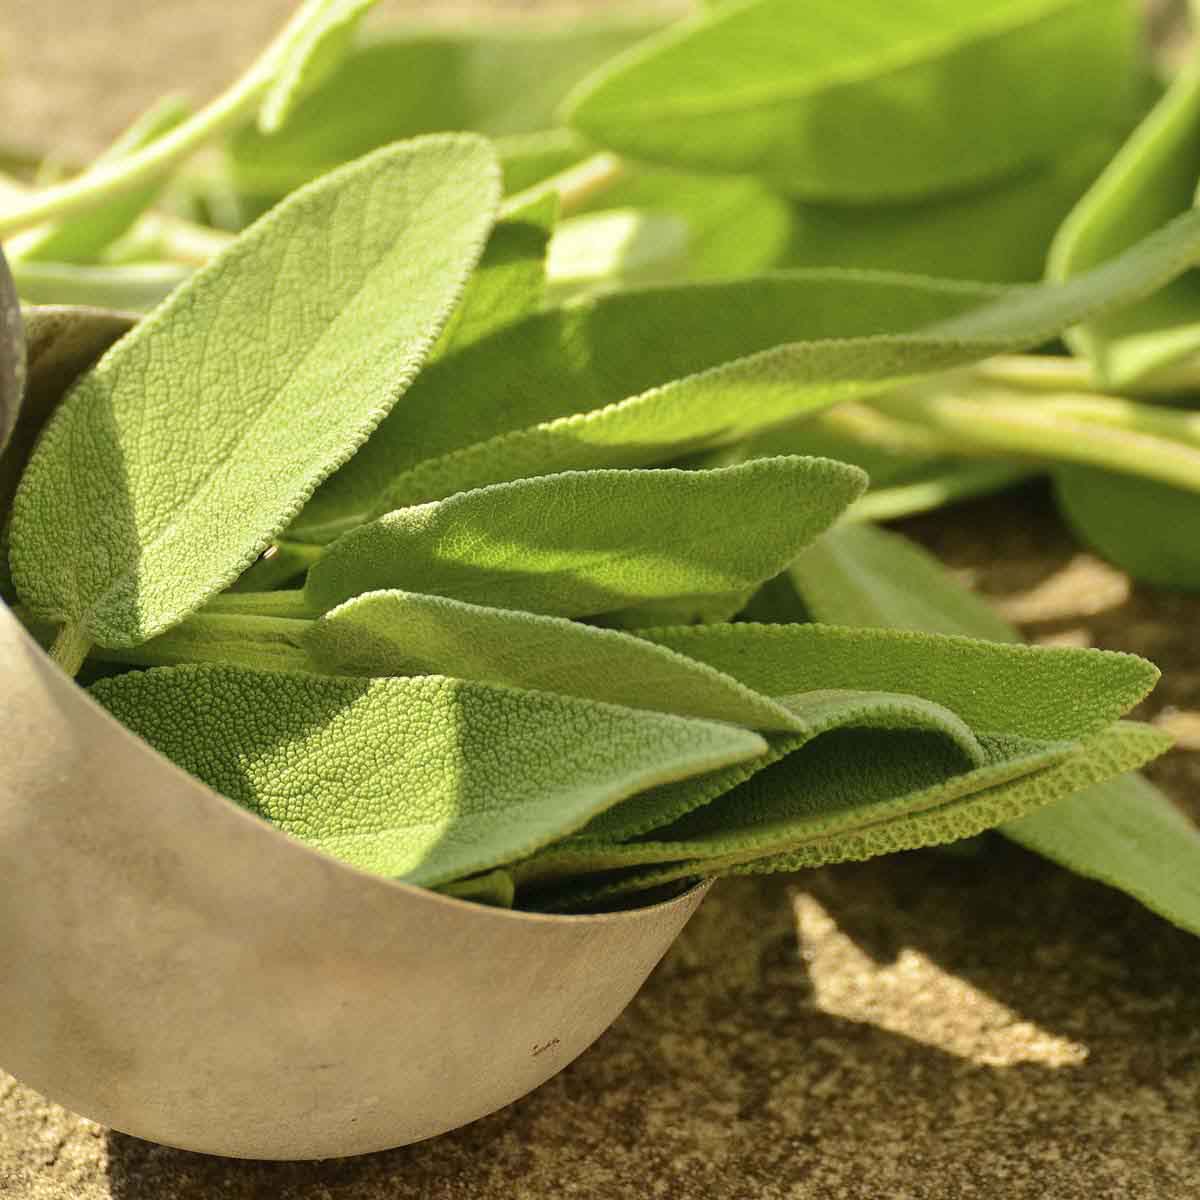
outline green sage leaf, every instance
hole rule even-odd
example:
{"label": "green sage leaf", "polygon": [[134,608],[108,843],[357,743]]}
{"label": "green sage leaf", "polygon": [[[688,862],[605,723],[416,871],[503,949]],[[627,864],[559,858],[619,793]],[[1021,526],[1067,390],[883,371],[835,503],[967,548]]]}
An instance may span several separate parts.
{"label": "green sage leaf", "polygon": [[[1049,278],[1063,280],[1115,255],[1154,228],[1193,206],[1200,177],[1200,65],[1184,70],[1066,220],[1055,241],[1049,260]],[[1076,351],[1089,359],[1101,381],[1114,388],[1127,387],[1158,368],[1200,353],[1200,274],[1191,272],[1133,306],[1105,318],[1089,321],[1068,333],[1068,341]]]}
{"label": "green sage leaf", "polygon": [[926,197],[1001,177],[1061,153],[1098,125],[1112,125],[1125,107],[1136,78],[1137,12],[1127,0],[1003,0],[966,4],[956,0],[859,0],[851,11],[835,0],[754,0],[711,10],[654,37],[586,80],[567,102],[567,121],[590,137],[634,158],[692,169],[759,174],[809,198],[862,201]]}
{"label": "green sage leaf", "polygon": [[441,678],[358,680],[212,666],[189,666],[128,674],[95,684],[91,693],[129,728],[193,775],[295,837],[365,870],[432,887],[503,865],[571,832],[604,808],[647,786],[755,756],[766,748],[759,736],[734,727],[585,701]]}
{"label": "green sage leaf", "polygon": [[444,597],[383,590],[361,596],[331,611],[305,634],[304,646],[322,670],[365,677],[439,674],[739,724],[762,730],[791,730],[797,723],[789,709],[703,664],[628,634],[559,618],[474,605]]}
{"label": "green sage leaf", "polygon": [[303,598],[314,611],[324,612],[364,592],[388,589],[416,591],[500,607],[566,617],[587,616],[661,598],[703,596],[751,587],[776,574],[862,491],[866,479],[857,469],[822,459],[780,458],[717,470],[595,471],[539,477],[458,494],[447,499],[392,512],[339,538],[309,572]]}
{"label": "green sage leaf", "polygon": [[34,617],[65,626],[76,639],[117,647],[134,645],[182,620],[246,569],[293,517],[316,486],[361,444],[407,387],[444,322],[481,250],[498,200],[497,168],[489,147],[476,137],[459,135],[418,140],[380,151],[294,195],[175,293],[81,380],[51,422],[30,463],[14,504],[12,567],[18,590]]}

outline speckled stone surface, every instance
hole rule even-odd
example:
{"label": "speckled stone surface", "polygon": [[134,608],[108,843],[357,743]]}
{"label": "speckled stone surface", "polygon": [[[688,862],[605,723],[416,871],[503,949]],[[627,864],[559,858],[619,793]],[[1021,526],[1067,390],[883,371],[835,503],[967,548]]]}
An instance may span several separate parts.
{"label": "speckled stone surface", "polygon": [[[996,838],[967,858],[925,852],[787,878],[743,879],[721,884],[628,1012],[588,1054],[537,1093],[500,1114],[434,1142],[361,1159],[302,1164],[240,1163],[173,1151],[106,1130],[65,1111],[0,1073],[0,1198],[20,1200],[606,1200],[625,1196],[704,1200],[1188,1200],[1200,1195],[1200,940],[1181,934],[1115,892],[1077,879]],[[1153,773],[1180,803],[1200,814],[1200,600],[1137,588],[1075,546],[1055,520],[1044,494],[1034,488],[1010,503],[964,506],[907,527],[1039,640],[1136,650],[1160,662],[1166,677],[1140,715],[1172,729],[1182,744]],[[171,75],[202,93],[270,29],[288,0],[209,6],[194,0],[11,0],[0,9],[0,111],[21,114],[8,128],[31,144],[51,135],[65,152],[87,150],[113,130]],[[128,53],[131,40],[165,48],[158,58]]]}

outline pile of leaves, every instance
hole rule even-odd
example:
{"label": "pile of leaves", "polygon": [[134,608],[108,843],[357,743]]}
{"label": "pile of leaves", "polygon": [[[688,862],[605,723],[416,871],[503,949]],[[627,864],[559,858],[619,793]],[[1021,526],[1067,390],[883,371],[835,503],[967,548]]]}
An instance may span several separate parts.
{"label": "pile of leaves", "polygon": [[916,547],[870,524],[1048,472],[1081,536],[1143,579],[1199,587],[1200,438],[1187,404],[1200,392],[1199,84],[1191,66],[1164,84],[1148,63],[1133,0],[810,0],[731,0],[659,30],[653,21],[545,33],[361,32],[370,0],[309,0],[242,79],[198,112],[166,100],[84,171],[38,189],[14,180],[0,223],[23,308],[0,357],[0,592],[35,636],[124,724],[192,774],[288,833],[363,869],[485,902],[567,912],[637,903],[701,875],[786,870],[964,839],[992,827],[1200,932],[1200,834],[1134,770],[1166,748],[1159,731],[1119,719],[1151,689],[1158,672],[1133,655],[1020,645],[1013,631]]}

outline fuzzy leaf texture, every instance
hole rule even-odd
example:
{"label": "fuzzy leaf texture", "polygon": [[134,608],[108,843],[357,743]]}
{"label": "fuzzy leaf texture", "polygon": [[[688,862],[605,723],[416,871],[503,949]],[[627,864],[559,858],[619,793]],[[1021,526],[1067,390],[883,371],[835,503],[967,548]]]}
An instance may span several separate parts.
{"label": "fuzzy leaf texture", "polygon": [[128,674],[94,684],[92,694],[124,724],[195,777],[299,839],[366,870],[430,887],[500,866],[572,832],[598,812],[641,788],[755,756],[766,748],[759,736],[734,727],[568,698],[434,677],[390,680],[337,679],[299,673],[257,672],[222,666],[188,666]]}
{"label": "fuzzy leaf texture", "polygon": [[[1166,94],[1129,139],[1065,222],[1052,247],[1048,268],[1050,279],[1066,279],[1116,254],[1159,225],[1193,206],[1200,181],[1200,65],[1192,65],[1179,74]],[[1087,322],[1067,335],[1070,346],[1090,361],[1099,379],[1109,387],[1126,388],[1157,369],[1200,353],[1200,274],[1192,271],[1144,300],[1103,319]]]}
{"label": "fuzzy leaf texture", "polygon": [[[634,290],[562,308],[511,326],[499,335],[431,366],[414,387],[402,412],[384,422],[362,451],[312,499],[293,531],[300,540],[325,541],[390,507],[508,478],[524,462],[545,460],[540,470],[647,464],[729,440],[832,402],[880,392],[890,384],[1039,345],[1079,322],[1137,302],[1200,261],[1200,211],[1179,218],[1116,257],[1062,284],[1009,290],[869,272],[791,272],[726,283]],[[487,440],[518,430],[513,443]],[[563,416],[576,418],[570,426],[552,424]]]}
{"label": "fuzzy leaf texture", "polygon": [[544,476],[462,493],[441,501],[397,510],[349,533],[330,546],[309,573],[303,595],[313,611],[322,613],[364,592],[395,588],[562,617],[590,616],[657,599],[712,595],[753,587],[775,574],[862,492],[867,480],[856,468],[816,458],[778,458],[717,470],[596,471]]}
{"label": "fuzzy leaf texture", "polygon": [[12,567],[17,589],[35,617],[68,627],[78,638],[110,646],[132,646],[177,623],[236,578],[291,520],[318,483],[349,457],[402,395],[442,327],[480,254],[498,202],[497,166],[488,144],[468,134],[419,140],[380,151],[293,195],[178,291],[87,374],[55,415],[31,461],[14,504]]}
{"label": "fuzzy leaf texture", "polygon": [[[1180,880],[1200,879],[1200,834],[1181,837],[1180,813],[1162,792],[1135,775],[1122,775],[1074,794],[1063,792],[1052,805],[1036,812],[1036,819],[1022,820],[1011,834],[1015,840],[1059,864],[1129,893],[1155,912],[1187,930],[1200,934],[1200,902]],[[960,586],[936,560],[918,547],[906,543],[896,558],[896,571],[903,573],[916,556],[925,560],[922,586],[929,601],[936,595],[941,603],[930,607],[929,629],[940,629],[935,612],[941,606],[955,614],[954,628],[961,628],[973,609],[979,618],[977,633],[993,629],[999,619],[981,599]],[[900,541],[899,536],[864,526],[877,544],[870,551],[877,566],[886,562],[889,550]],[[813,604],[824,583],[820,574],[796,580],[804,605]],[[873,624],[889,625],[890,606],[877,598]],[[1003,631],[1011,641],[1020,640],[1017,631],[1005,623]],[[825,537],[840,540],[849,530],[843,526]],[[861,577],[870,587],[877,575],[867,571]],[[1151,862],[1151,853],[1161,856]]]}
{"label": "fuzzy leaf texture", "polygon": [[753,0],[712,9],[666,31],[595,73],[567,101],[567,121],[596,141],[638,159],[686,168],[761,175],[806,198],[861,202],[930,196],[1001,177],[1066,150],[1098,123],[1109,124],[1125,103],[1137,47],[1137,9],[1129,0],[861,0],[848,7],[837,0]]}
{"label": "fuzzy leaf texture", "polygon": [[434,674],[556,693],[743,725],[762,730],[792,730],[796,722],[790,710],[706,665],[632,635],[559,618],[469,604],[444,597],[381,590],[352,599],[315,623],[305,635],[303,646],[324,671],[367,677]]}

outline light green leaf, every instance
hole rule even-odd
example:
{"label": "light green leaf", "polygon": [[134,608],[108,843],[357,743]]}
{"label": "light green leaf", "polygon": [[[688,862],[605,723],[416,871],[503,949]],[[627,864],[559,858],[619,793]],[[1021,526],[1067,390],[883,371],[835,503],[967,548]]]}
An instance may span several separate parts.
{"label": "light green leaf", "polygon": [[[11,603],[17,602],[9,565],[11,508],[18,484],[39,435],[72,384],[93,362],[133,325],[133,318],[125,314],[84,308],[26,308],[20,311],[0,300],[0,311],[4,318],[3,328],[11,332],[14,314],[18,335],[24,325],[24,381],[13,389],[22,396],[19,413],[14,409],[11,414],[16,422],[0,455],[0,598]],[[6,358],[0,350],[0,371],[11,381],[21,359]],[[0,404],[0,431],[8,411]]]}
{"label": "light green leaf", "polygon": [[728,726],[572,699],[441,678],[362,680],[192,665],[128,674],[95,684],[91,693],[128,727],[191,774],[286,832],[365,870],[431,887],[503,865],[577,829],[592,816],[642,788],[755,756],[766,748],[758,735]]}
{"label": "light green leaf", "polygon": [[[1188,903],[1179,881],[1200,878],[1200,848],[1195,837],[1172,836],[1171,802],[1157,789],[1136,775],[1125,774],[1073,795],[1065,786],[1054,802],[1038,811],[1036,821],[1017,822],[1012,837],[1061,865],[1106,882],[1136,897],[1156,912],[1188,929],[1196,930],[1200,913]],[[963,589],[935,559],[917,546],[906,545],[903,555],[905,563],[919,556],[925,563],[920,585],[930,605],[929,629],[937,633],[967,625],[975,635],[986,635],[1000,620],[980,600]],[[892,612],[879,606],[873,615],[874,624],[891,624]],[[1020,639],[1016,630],[1001,622],[998,635],[1013,641]],[[1081,814],[1087,814],[1089,827],[1085,836],[1081,830]],[[939,611],[955,614],[950,621],[938,615]],[[1152,865],[1147,862],[1150,852],[1160,856]],[[1129,830],[1143,829],[1143,835],[1132,837]],[[712,663],[721,669],[719,658]],[[1000,831],[1009,834],[1007,824]]]}
{"label": "light green leaf", "polygon": [[490,135],[531,134],[551,127],[553,111],[570,87],[592,68],[663,24],[660,18],[638,17],[629,19],[582,22],[560,29],[501,28],[397,30],[365,36],[315,89],[299,100],[280,129],[268,136],[252,125],[239,130],[229,144],[232,177],[253,216],[291,191],[342,164],[396,140],[426,133],[472,129]]}
{"label": "light green leaf", "polygon": [[[164,181],[159,178],[116,196],[102,207],[64,222],[48,226],[12,240],[9,247],[13,260],[22,262],[96,263],[106,249],[129,230],[137,219],[157,198]],[[189,107],[181,97],[171,96],[160,101],[145,113],[96,160],[97,164],[114,163],[126,156],[141,150],[180,124],[189,114]]]}
{"label": "light green leaf", "polygon": [[355,451],[405,390],[445,320],[480,252],[498,202],[498,170],[488,145],[469,134],[424,139],[389,148],[345,168],[289,199],[180,289],[83,378],[51,422],[31,460],[14,505],[12,568],[19,593],[36,618],[64,625],[75,643],[133,646],[183,619],[247,568],[294,516],[318,483]]}
{"label": "light green leaf", "polygon": [[461,300],[431,355],[431,360],[453,353],[495,334],[504,328],[538,312],[542,306],[546,284],[546,258],[558,211],[558,197],[552,194],[535,200],[495,223],[477,269],[471,277]]}
{"label": "light green leaf", "polygon": [[[1192,207],[1200,177],[1200,65],[1185,69],[1063,224],[1052,249],[1048,271],[1050,279],[1067,279],[1116,254],[1175,215]],[[1154,370],[1200,352],[1200,274],[1192,272],[1139,303],[1104,319],[1090,321],[1067,334],[1072,347],[1090,360],[1099,378],[1111,388],[1127,387]]]}
{"label": "light green leaf", "polygon": [[468,604],[450,598],[383,590],[363,595],[333,610],[310,628],[302,643],[322,670],[365,677],[436,674],[531,689],[733,723],[763,730],[794,730],[797,722],[788,709],[707,666],[633,636],[564,619]]}
{"label": "light green leaf", "polygon": [[1200,831],[1164,794],[1137,775],[1128,775],[1097,785],[1004,825],[1003,832],[1014,841],[1081,874],[1124,891],[1167,920],[1192,933],[1200,933]]}
{"label": "light green leaf", "polygon": [[[1076,746],[1023,744],[1015,739],[986,739],[993,762],[974,771],[945,778],[945,764],[936,767],[930,758],[935,741],[915,755],[912,734],[846,730],[818,739],[802,758],[787,760],[754,776],[747,784],[689,818],[682,826],[691,840],[613,847],[607,861],[611,864],[623,850],[646,861],[656,848],[665,866],[634,872],[600,887],[579,887],[559,898],[557,907],[593,903],[698,875],[763,873],[798,870],[961,840],[1020,817],[1144,764],[1167,748],[1170,739],[1146,726],[1123,722]],[[668,860],[691,844],[701,852],[688,859]]]}
{"label": "light green leaf", "polygon": [[804,748],[813,739],[839,729],[876,729],[936,733],[959,751],[959,770],[982,765],[988,756],[975,734],[957,715],[946,708],[909,694],[828,688],[778,698],[780,703],[793,715],[793,731],[769,737],[767,754],[760,758],[693,779],[652,789],[631,798],[593,819],[575,839],[607,844],[634,839],[673,824],[748,781],[752,776]]}
{"label": "light green leaf", "polygon": [[998,178],[1061,153],[1098,126],[1111,126],[1127,104],[1136,79],[1137,9],[1127,0],[859,0],[850,8],[836,0],[753,0],[712,10],[654,37],[586,80],[567,101],[567,121],[596,141],[635,158],[693,169],[759,174],[812,199],[864,201],[927,196]]}
{"label": "light green leaf", "polygon": [[363,592],[385,589],[403,589],[558,616],[588,616],[660,598],[698,596],[747,588],[776,574],[862,491],[866,478],[856,469],[824,459],[769,459],[721,470],[594,471],[540,477],[486,488],[390,513],[334,542],[308,574],[303,600],[316,612],[324,612]]}
{"label": "light green leaf", "polygon": [[66,263],[18,260],[13,265],[13,274],[22,300],[30,305],[95,307],[138,313],[147,311],[160,303],[193,274],[193,268],[182,264],[161,262],[120,265],[78,265]]}
{"label": "light green leaf", "polygon": [[591,148],[585,140],[566,129],[551,129],[532,133],[507,135],[495,138],[494,142],[502,167],[505,194],[511,195],[522,192],[582,162],[591,154]]}
{"label": "light green leaf", "polygon": [[1062,512],[1077,535],[1101,555],[1136,578],[1154,586],[1200,591],[1200,494],[1133,475],[1074,466],[1062,466],[1054,472],[1055,491]]}
{"label": "light green leaf", "polygon": [[942,568],[903,537],[862,522],[838,526],[803,552],[789,568],[788,576],[812,619],[837,625],[866,626],[915,631],[933,630],[1001,641],[1013,640],[1008,626],[983,601],[964,589],[941,589]]}
{"label": "light green leaf", "polygon": [[279,130],[292,115],[303,98],[321,84],[344,61],[362,20],[377,0],[309,0],[311,18],[299,26],[292,41],[282,49],[280,65],[275,79],[260,104],[257,120],[258,130],[268,135]]}
{"label": "light green leaf", "polygon": [[[837,688],[913,694],[952,710],[973,728],[1047,741],[1076,740],[1108,726],[1148,693],[1160,675],[1152,664],[1134,655],[1085,649],[1002,644],[966,637],[907,632],[901,628],[853,628],[814,624],[738,625],[648,630],[639,635],[734,677],[755,691],[774,696]],[[849,530],[838,528],[837,538]]]}
{"label": "light green leaf", "polygon": [[[743,281],[624,292],[563,308],[508,328],[503,335],[430,366],[411,393],[402,414],[385,421],[366,447],[316,495],[292,532],[299,540],[326,541],[393,503],[386,489],[416,465],[513,430],[593,411],[669,382],[723,365],[730,375],[682,383],[699,388],[704,401],[681,446],[670,431],[678,418],[667,410],[667,432],[650,440],[680,452],[722,442],[712,423],[721,403],[737,397],[709,391],[732,377],[773,391],[774,420],[837,399],[850,399],[925,374],[1038,345],[1080,321],[1137,301],[1200,260],[1200,211],[1180,217],[1120,256],[1061,285],[1003,289],[879,273],[789,272]],[[606,455],[617,442],[623,465],[656,460],[650,453],[632,457],[642,424],[639,410],[631,427],[621,413],[615,434],[603,433]],[[582,460],[571,459],[574,430],[551,435],[565,455],[555,466],[585,466],[608,461],[587,445]],[[468,465],[473,472],[486,464],[486,451]],[[797,394],[797,383],[814,384],[814,392]],[[768,391],[754,395],[758,412]]]}

